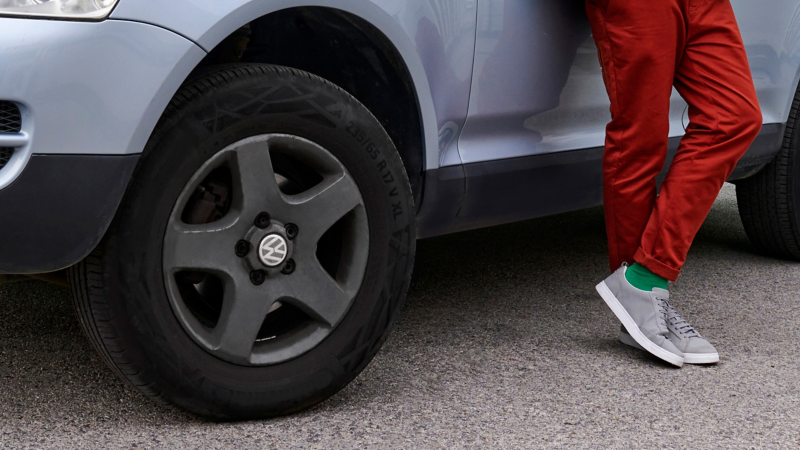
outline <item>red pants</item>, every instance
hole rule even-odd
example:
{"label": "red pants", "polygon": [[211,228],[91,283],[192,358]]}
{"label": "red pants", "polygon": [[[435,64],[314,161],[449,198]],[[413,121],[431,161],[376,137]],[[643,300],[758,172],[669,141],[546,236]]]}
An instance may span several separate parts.
{"label": "red pants", "polygon": [[[587,11],[603,68],[604,79],[611,104],[612,120],[607,127],[603,161],[605,213],[611,269],[616,270],[623,261],[635,261],[664,278],[676,280],[695,235],[709,211],[723,184],[761,129],[762,118],[741,36],[729,0],[586,0]],[[667,150],[669,126],[669,102],[673,84],[688,104],[690,122],[658,195],[655,178],[663,167]]]}

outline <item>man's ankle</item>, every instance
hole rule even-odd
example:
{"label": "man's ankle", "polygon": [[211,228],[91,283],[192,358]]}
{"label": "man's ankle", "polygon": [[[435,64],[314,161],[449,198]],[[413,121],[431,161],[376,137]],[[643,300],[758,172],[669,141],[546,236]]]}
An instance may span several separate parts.
{"label": "man's ankle", "polygon": [[638,263],[635,263],[626,269],[625,276],[626,280],[633,286],[640,290],[651,291],[655,288],[668,289],[668,280],[654,273]]}

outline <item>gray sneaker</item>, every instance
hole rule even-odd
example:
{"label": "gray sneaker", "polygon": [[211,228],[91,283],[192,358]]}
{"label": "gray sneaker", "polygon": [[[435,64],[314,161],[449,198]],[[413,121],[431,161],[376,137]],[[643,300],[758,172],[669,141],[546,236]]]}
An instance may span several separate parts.
{"label": "gray sneaker", "polygon": [[668,334],[667,321],[669,292],[663,289],[655,288],[649,292],[635,288],[626,280],[625,275],[627,264],[623,264],[617,271],[596,286],[598,292],[606,303],[630,333],[631,337],[644,349],[660,359],[679,367],[683,366],[684,360],[683,353],[667,338]]}
{"label": "gray sneaker", "polygon": [[[667,323],[667,327],[669,332],[668,338],[684,355],[684,362],[690,364],[709,364],[719,362],[719,354],[711,343],[704,338],[670,305],[668,308]],[[620,334],[620,339],[623,343],[637,348],[642,349],[627,331],[625,327],[621,325]]]}

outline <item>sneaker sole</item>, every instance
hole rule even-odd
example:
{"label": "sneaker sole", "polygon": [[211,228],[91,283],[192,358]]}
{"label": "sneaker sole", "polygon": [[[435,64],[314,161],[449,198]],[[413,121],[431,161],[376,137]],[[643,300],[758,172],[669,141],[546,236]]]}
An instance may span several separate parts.
{"label": "sneaker sole", "polygon": [[[684,353],[684,363],[689,364],[710,364],[719,362],[719,353]],[[625,344],[638,349],[644,350],[629,334],[620,332],[620,341]]]}
{"label": "sneaker sole", "polygon": [[632,318],[606,285],[602,280],[596,287],[597,291],[612,311],[631,334],[631,336],[640,346],[644,350],[665,361],[678,367],[682,367],[684,361],[683,357],[674,354],[660,347],[651,341],[640,331],[638,326]]}

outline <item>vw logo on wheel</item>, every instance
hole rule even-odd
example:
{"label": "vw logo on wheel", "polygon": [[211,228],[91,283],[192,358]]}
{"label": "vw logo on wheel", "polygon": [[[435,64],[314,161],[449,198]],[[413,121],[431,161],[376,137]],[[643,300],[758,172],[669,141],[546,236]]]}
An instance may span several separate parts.
{"label": "vw logo on wheel", "polygon": [[275,267],[282,263],[286,258],[288,251],[287,242],[283,237],[277,234],[271,234],[264,237],[259,245],[258,254],[260,261],[265,265],[269,267]]}

